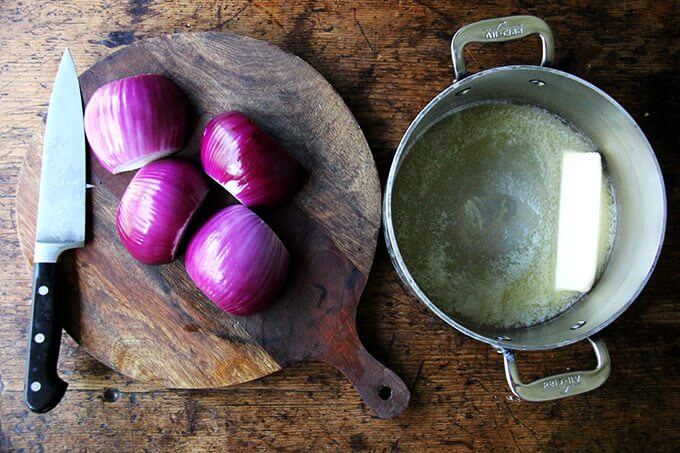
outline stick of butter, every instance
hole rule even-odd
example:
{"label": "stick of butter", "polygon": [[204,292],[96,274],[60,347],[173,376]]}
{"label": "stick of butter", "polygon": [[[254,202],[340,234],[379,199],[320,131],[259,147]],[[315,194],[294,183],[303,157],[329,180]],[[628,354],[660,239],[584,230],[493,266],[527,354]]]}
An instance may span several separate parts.
{"label": "stick of butter", "polygon": [[593,286],[596,275],[600,233],[602,186],[602,166],[600,153],[594,152],[580,152],[566,151],[563,156],[560,196],[555,287],[559,291],[577,291],[585,293]]}

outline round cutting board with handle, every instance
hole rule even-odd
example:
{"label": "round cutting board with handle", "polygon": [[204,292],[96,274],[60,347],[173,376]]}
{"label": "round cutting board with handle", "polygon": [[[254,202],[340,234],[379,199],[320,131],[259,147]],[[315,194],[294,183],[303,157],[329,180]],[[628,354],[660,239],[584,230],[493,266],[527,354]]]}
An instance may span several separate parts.
{"label": "round cutting board with handle", "polygon": [[[388,418],[400,414],[408,404],[410,393],[401,379],[371,356],[361,344],[355,328],[356,308],[372,264],[380,222],[380,189],[375,165],[366,140],[346,105],[325,79],[303,60],[265,42],[232,34],[200,33],[172,35],[140,41],[115,53],[86,70],[79,78],[85,103],[97,88],[116,79],[144,73],[162,73],[177,83],[187,95],[193,109],[194,132],[178,156],[200,164],[200,141],[204,126],[215,114],[236,109],[244,112],[279,141],[309,170],[309,180],[294,199],[281,207],[257,210],[287,246],[293,259],[291,275],[283,293],[271,308],[250,317],[233,317],[221,311],[202,295],[187,275],[182,256],[169,265],[149,266],[135,261],[120,243],[114,226],[118,202],[134,172],[111,176],[93,158],[89,158],[89,178],[94,187],[88,191],[87,242],[85,248],[63,254],[63,279],[69,301],[65,311],[65,330],[95,358],[123,374],[142,381],[155,381],[172,388],[209,388],[233,385],[268,375],[291,363],[312,359],[328,362],[344,373],[379,417]],[[17,214],[21,247],[31,262],[40,175],[42,133],[37,133],[22,169],[17,192]],[[224,205],[236,202],[215,183],[192,228]]]}

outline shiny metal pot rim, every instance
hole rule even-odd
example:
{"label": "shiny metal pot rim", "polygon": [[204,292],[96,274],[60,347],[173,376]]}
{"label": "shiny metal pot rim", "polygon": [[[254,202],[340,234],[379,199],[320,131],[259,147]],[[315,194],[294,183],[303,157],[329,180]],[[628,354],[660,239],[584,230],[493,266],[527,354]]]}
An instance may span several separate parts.
{"label": "shiny metal pot rim", "polygon": [[[398,274],[417,298],[449,325],[475,339],[499,348],[505,348],[528,351],[553,349],[569,345],[584,340],[605,328],[619,317],[635,300],[646,285],[653,272],[661,251],[665,234],[665,227],[658,245],[653,263],[638,290],[629,301],[607,320],[590,330],[575,334],[572,339],[550,344],[536,346],[510,345],[503,339],[486,337],[454,320],[435,305],[416,282],[405,263],[399,249],[393,222],[392,209],[392,198],[395,181],[409,142],[418,138],[413,136],[416,127],[424,116],[439,103],[441,99],[453,93],[464,95],[466,90],[478,79],[496,73],[500,74],[509,71],[538,70],[574,80],[600,95],[619,108],[622,114],[629,118],[641,135],[644,135],[637,124],[627,111],[614,99],[598,87],[570,73],[553,68],[531,65],[510,65],[484,70],[454,83],[441,92],[426,105],[413,120],[401,140],[394,156],[386,184],[383,206],[384,233],[388,251]],[[659,178],[663,178],[659,164],[655,157]],[[663,222],[665,226],[667,219],[667,210],[663,211]],[[514,101],[511,99],[497,99],[498,102]],[[468,108],[475,104],[467,104],[462,109]],[[664,192],[664,205],[668,204]]]}

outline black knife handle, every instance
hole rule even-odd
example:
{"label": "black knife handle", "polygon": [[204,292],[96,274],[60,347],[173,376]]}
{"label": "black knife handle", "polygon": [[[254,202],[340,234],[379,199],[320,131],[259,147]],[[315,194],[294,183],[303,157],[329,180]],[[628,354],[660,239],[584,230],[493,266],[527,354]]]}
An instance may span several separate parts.
{"label": "black knife handle", "polygon": [[26,371],[25,392],[25,401],[31,411],[39,413],[47,412],[56,406],[65,394],[68,384],[57,375],[57,367],[62,331],[62,315],[64,308],[60,303],[60,295],[57,283],[57,263],[36,263],[34,269],[33,298],[31,324]]}

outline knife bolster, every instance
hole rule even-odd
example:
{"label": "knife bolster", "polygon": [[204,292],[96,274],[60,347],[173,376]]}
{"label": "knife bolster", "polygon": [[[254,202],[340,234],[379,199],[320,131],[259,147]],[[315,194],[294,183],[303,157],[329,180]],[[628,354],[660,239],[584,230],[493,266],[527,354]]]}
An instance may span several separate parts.
{"label": "knife bolster", "polygon": [[58,258],[63,251],[75,248],[79,248],[85,246],[83,241],[76,242],[56,243],[36,241],[34,250],[33,263],[56,263]]}

